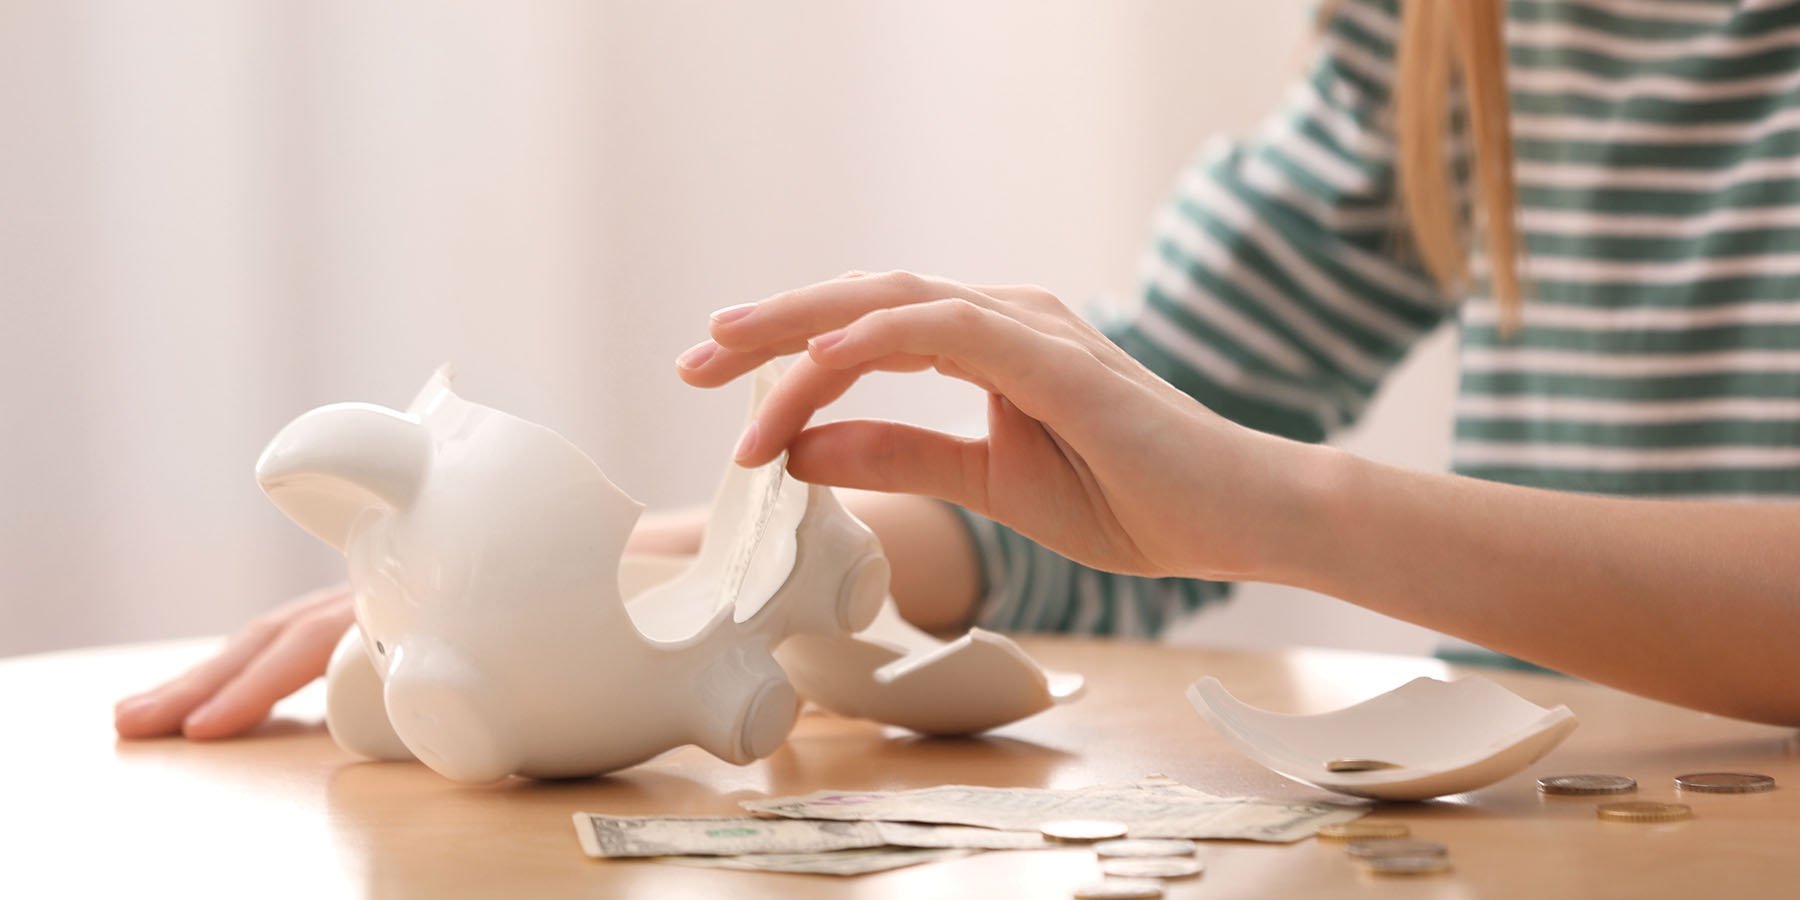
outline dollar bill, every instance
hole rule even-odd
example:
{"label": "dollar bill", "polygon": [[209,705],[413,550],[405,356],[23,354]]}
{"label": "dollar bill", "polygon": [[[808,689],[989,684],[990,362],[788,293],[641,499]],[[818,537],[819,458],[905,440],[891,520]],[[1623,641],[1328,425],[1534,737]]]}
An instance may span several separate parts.
{"label": "dollar bill", "polygon": [[660,858],[659,862],[702,867],[791,873],[854,876],[961,857],[977,851],[970,849],[938,848],[879,847],[817,853],[758,854],[738,856],[678,856]]}
{"label": "dollar bill", "polygon": [[878,821],[872,823],[885,843],[895,846],[913,848],[957,848],[975,850],[1018,850],[1041,849],[1062,846],[1047,839],[1038,831],[1012,831],[960,825]]}
{"label": "dollar bill", "polygon": [[973,826],[1010,831],[1033,831],[1047,821],[1063,819],[1103,819],[1125,823],[1134,838],[1240,839],[1273,842],[1290,842],[1314,835],[1322,825],[1351,821],[1365,814],[1367,807],[1325,803],[1288,803],[1212,796],[1168,779],[1154,779],[1134,784],[1063,790],[982,787],[953,785],[898,792],[818,792],[803,796],[747,801],[740,805],[753,814],[811,820],[881,821]]}
{"label": "dollar bill", "polygon": [[805,855],[884,846],[912,849],[1012,850],[1045,848],[1052,845],[1038,832],[1002,831],[971,826],[831,820],[804,820],[745,817],[645,817],[576,813],[573,820],[584,850],[595,858],[623,858],[665,856]]}
{"label": "dollar bill", "polygon": [[813,854],[842,850],[880,847],[888,843],[874,823],[847,821],[809,821],[739,817],[665,817],[613,816],[577,812],[573,819],[584,852],[595,858],[621,858],[672,856],[729,856],[745,854]]}

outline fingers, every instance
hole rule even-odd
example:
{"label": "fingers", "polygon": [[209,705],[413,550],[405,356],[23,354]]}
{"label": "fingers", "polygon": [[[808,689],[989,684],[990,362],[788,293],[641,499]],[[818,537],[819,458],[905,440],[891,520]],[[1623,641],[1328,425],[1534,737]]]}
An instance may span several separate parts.
{"label": "fingers", "polygon": [[912,493],[944,499],[981,513],[988,507],[986,470],[989,450],[984,440],[960,438],[901,423],[857,420],[827,424],[802,432],[789,449],[788,469],[796,478],[811,483],[895,493]]}
{"label": "fingers", "polygon": [[759,352],[745,352],[724,348],[709,338],[684,351],[676,360],[677,374],[690,384],[700,387],[715,387],[726,383],[736,376],[755,368],[779,354]]}
{"label": "fingers", "polygon": [[235,736],[265,720],[274,704],[324,673],[336,644],[354,620],[354,608],[349,602],[315,608],[296,620],[211,698],[183,721],[182,731],[189,739],[206,740]]}
{"label": "fingers", "polygon": [[180,731],[182,723],[194,710],[209,700],[277,639],[291,622],[320,608],[337,604],[349,609],[349,590],[341,585],[306,595],[254,622],[235,635],[219,653],[177,677],[148,691],[124,699],[115,706],[115,728],[120,736],[126,738],[145,738],[174,734]]}
{"label": "fingers", "polygon": [[955,298],[874,311],[845,328],[819,336],[811,343],[809,356],[798,360],[764,399],[755,419],[741,438],[735,458],[745,466],[764,464],[789,446],[817,410],[836,399],[863,374],[877,369],[907,371],[934,366],[942,373],[973,382],[988,391],[1004,394],[1020,409],[1039,416],[1079,401],[1086,386],[1076,368],[1083,354],[1070,344],[1039,332],[998,312]]}
{"label": "fingers", "polygon": [[946,299],[872,312],[844,328],[819,336],[809,344],[809,357],[823,369],[850,369],[890,357],[923,357],[932,359],[941,371],[954,372],[1008,398],[1024,412],[1041,419],[1082,400],[1094,382],[1084,365],[1094,360],[1073,343],[1045,333],[997,311],[960,299]]}
{"label": "fingers", "polygon": [[697,387],[721,385],[775,357],[804,350],[810,337],[842,327],[876,310],[954,297],[979,305],[992,304],[994,300],[962,284],[901,272],[874,275],[854,273],[751,303],[722,309],[713,314],[710,326],[712,340],[688,350],[677,364],[682,378]]}
{"label": "fingers", "polygon": [[756,419],[743,435],[734,454],[735,460],[743,466],[762,465],[777,456],[790,439],[804,428],[816,410],[836,400],[862,376],[872,371],[917,371],[931,366],[931,359],[921,357],[900,355],[872,361],[852,369],[829,369],[821,367],[807,357],[799,357],[770,390],[758,407]]}

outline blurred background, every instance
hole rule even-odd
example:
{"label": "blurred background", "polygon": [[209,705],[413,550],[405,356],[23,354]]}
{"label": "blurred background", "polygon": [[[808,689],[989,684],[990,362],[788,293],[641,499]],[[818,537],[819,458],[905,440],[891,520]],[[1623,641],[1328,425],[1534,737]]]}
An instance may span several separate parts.
{"label": "blurred background", "polygon": [[[250,471],[261,446],[287,420],[318,403],[356,399],[402,407],[438,363],[455,362],[463,395],[560,429],[638,499],[657,507],[704,502],[737,435],[746,389],[697,392],[675,379],[671,359],[703,336],[707,311],[855,269],[906,268],[968,280],[1039,282],[1085,310],[1129,311],[1153,213],[1183,166],[1210,137],[1250,132],[1275,106],[1304,59],[1312,0],[1230,4],[1144,0],[915,0],[905,4],[680,0],[503,3],[468,0],[0,0],[0,416],[0,655],[228,630],[295,593],[341,577],[342,560],[287,521],[260,495]],[[1176,630],[1176,641],[1265,646],[1299,643],[1427,652],[1430,634],[1327,599],[1257,584]],[[1446,333],[1421,346],[1346,445],[1407,466],[1445,467],[1454,365]],[[833,417],[882,416],[967,432],[982,423],[982,396],[939,378],[891,376],[865,383],[831,410]]]}

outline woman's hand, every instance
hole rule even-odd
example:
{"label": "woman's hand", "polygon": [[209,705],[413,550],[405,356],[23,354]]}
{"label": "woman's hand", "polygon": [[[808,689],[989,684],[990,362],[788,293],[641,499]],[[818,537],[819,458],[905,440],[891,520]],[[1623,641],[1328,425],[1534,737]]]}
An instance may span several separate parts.
{"label": "woman's hand", "polygon": [[267,718],[274,703],[323,674],[333,649],[354,618],[350,590],[343,584],[310,593],[257,619],[233,636],[219,653],[176,678],[146,692],[122,700],[115,706],[115,728],[122,738],[148,738],[179,733],[196,740],[225,738],[243,733]]}
{"label": "woman's hand", "polygon": [[[1242,578],[1268,572],[1273,534],[1305,504],[1299,468],[1316,449],[1260,435],[1218,417],[1144,368],[1043,289],[1029,286],[973,286],[897,272],[880,275],[850,275],[714,313],[710,339],[685,352],[676,365],[685,381],[700,386],[719,386],[776,356],[805,351],[771,391],[739,444],[737,462],[756,466],[788,449],[790,471],[815,483],[936,496],[997,520],[1085,565],[1143,575]],[[806,428],[813,414],[870,371],[916,371],[928,368],[976,384],[989,393],[987,437],[965,439],[894,422],[851,421]]]}

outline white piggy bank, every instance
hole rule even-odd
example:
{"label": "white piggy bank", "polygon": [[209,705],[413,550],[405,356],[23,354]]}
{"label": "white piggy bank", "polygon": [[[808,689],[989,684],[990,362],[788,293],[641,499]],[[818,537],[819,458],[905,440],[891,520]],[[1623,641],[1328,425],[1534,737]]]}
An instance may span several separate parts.
{"label": "white piggy bank", "polygon": [[440,369],[405,413],[367,404],[336,404],[305,413],[278,433],[257,464],[258,482],[287,516],[347,556],[358,625],[338,648],[328,672],[328,723],[335,740],[354,753],[381,758],[415,757],[454,781],[488,782],[513,774],[549,779],[612,772],[690,742],[733,764],[772,754],[793,727],[799,699],[771,652],[789,634],[844,637],[871,624],[886,597],[888,568],[875,537],[824,489],[784,477],[785,458],[756,470],[728,469],[698,561],[685,573],[634,598],[628,614],[620,588],[620,557],[641,509],[572,444],[548,429],[457,397]]}

